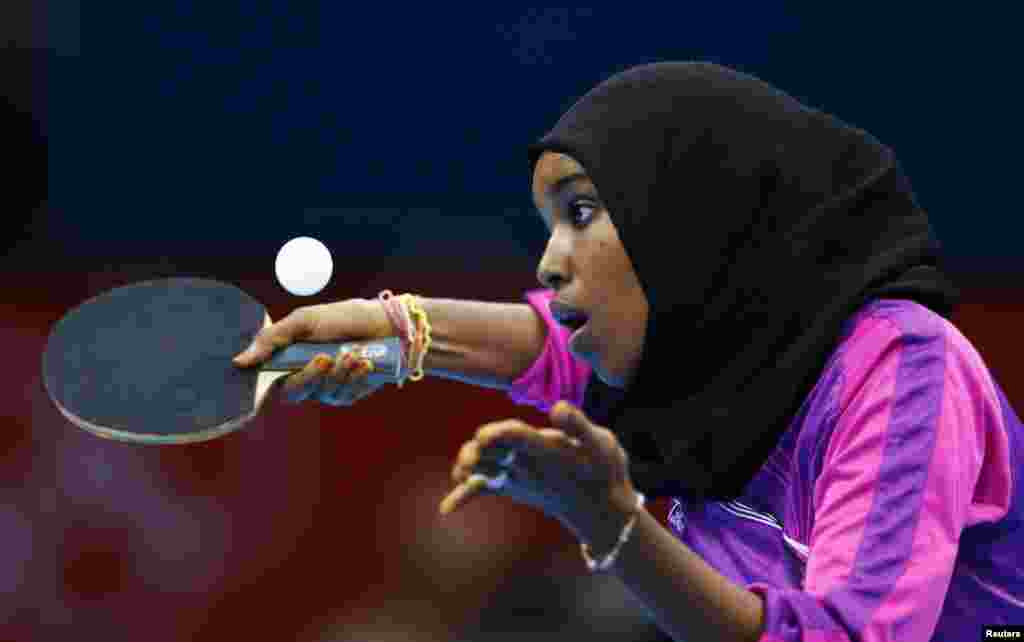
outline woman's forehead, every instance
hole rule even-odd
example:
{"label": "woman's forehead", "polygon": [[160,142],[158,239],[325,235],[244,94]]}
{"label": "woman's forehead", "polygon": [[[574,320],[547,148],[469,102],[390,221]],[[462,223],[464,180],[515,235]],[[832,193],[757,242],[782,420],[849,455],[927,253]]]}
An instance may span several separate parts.
{"label": "woman's forehead", "polygon": [[540,182],[547,186],[553,184],[566,175],[585,173],[584,169],[580,163],[570,156],[561,152],[546,151],[539,158],[535,167],[534,176],[535,182]]}
{"label": "woman's forehead", "polygon": [[541,204],[553,186],[566,177],[584,175],[580,180],[590,182],[585,176],[586,172],[580,163],[570,156],[559,152],[546,151],[539,158],[534,168],[533,183],[533,194],[536,201]]}

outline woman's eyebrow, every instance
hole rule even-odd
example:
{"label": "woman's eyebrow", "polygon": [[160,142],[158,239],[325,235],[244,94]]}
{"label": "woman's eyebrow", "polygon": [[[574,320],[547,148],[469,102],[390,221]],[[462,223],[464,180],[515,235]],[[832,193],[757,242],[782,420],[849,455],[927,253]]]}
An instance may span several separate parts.
{"label": "woman's eyebrow", "polygon": [[577,172],[560,177],[560,178],[555,181],[546,190],[549,196],[553,196],[565,188],[566,186],[575,181],[589,178],[586,174],[581,172]]}

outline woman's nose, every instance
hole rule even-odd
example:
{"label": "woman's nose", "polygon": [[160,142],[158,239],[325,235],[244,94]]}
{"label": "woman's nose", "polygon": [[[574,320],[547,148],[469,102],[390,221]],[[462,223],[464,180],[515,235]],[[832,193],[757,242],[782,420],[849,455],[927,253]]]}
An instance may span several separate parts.
{"label": "woman's nose", "polygon": [[562,288],[567,280],[564,275],[558,272],[549,270],[538,270],[538,281],[546,288],[552,289],[557,291]]}

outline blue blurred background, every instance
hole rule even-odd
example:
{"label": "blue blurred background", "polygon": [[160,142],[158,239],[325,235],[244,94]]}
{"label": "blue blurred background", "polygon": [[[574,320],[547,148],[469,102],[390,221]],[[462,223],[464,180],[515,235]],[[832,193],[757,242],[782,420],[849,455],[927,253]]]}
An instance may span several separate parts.
{"label": "blue blurred background", "polygon": [[[447,8],[377,4],[149,0],[139,3],[11,0],[0,7],[0,147],[5,155],[2,265],[7,284],[0,332],[11,366],[2,379],[10,402],[0,412],[0,640],[207,640],[503,640],[528,634],[544,639],[658,640],[645,614],[614,581],[585,577],[575,542],[549,520],[500,500],[482,502],[444,524],[434,516],[456,448],[481,423],[515,415],[539,423],[545,418],[495,392],[437,380],[379,393],[351,409],[275,407],[252,428],[217,442],[188,448],[142,449],[103,442],[71,429],[49,404],[39,384],[39,356],[50,326],[66,309],[107,288],[155,276],[200,275],[236,282],[265,301],[275,318],[308,303],[374,295],[384,288],[433,296],[515,301],[529,287],[547,237],[531,206],[525,148],[586,90],[618,70],[656,60],[710,60],[753,73],[807,102],[869,131],[895,149],[932,220],[965,298],[954,320],[980,351],[1018,408],[1024,400],[1024,372],[1012,352],[1022,320],[1019,186],[1019,42],[1013,14],[924,3],[838,5],[781,3],[634,5],[563,9],[476,5]],[[273,280],[273,259],[281,243],[300,234],[320,238],[335,254],[336,276],[325,292],[306,300],[288,296]],[[682,224],[698,228],[707,210]]]}

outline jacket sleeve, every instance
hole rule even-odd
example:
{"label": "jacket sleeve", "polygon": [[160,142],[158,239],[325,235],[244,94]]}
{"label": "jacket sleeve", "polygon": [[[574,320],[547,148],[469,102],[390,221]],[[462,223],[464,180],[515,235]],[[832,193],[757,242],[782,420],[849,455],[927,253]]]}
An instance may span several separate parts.
{"label": "jacket sleeve", "polygon": [[754,583],[747,587],[763,598],[765,627],[761,642],[802,641],[927,642],[935,631],[954,568],[961,530],[972,521],[972,499],[986,453],[986,438],[1003,430],[979,364],[971,364],[933,321],[926,330],[908,331],[881,317],[843,357],[844,376],[839,378],[839,405],[832,432],[825,438],[823,460],[813,488],[813,520],[803,590]]}
{"label": "jacket sleeve", "polygon": [[525,298],[544,321],[548,331],[545,346],[536,361],[520,377],[513,381],[507,393],[515,403],[533,406],[546,413],[558,400],[568,400],[578,407],[582,405],[586,385],[590,372],[589,364],[573,356],[568,350],[569,329],[556,322],[547,305],[554,295],[553,290],[533,290],[526,293]]}

